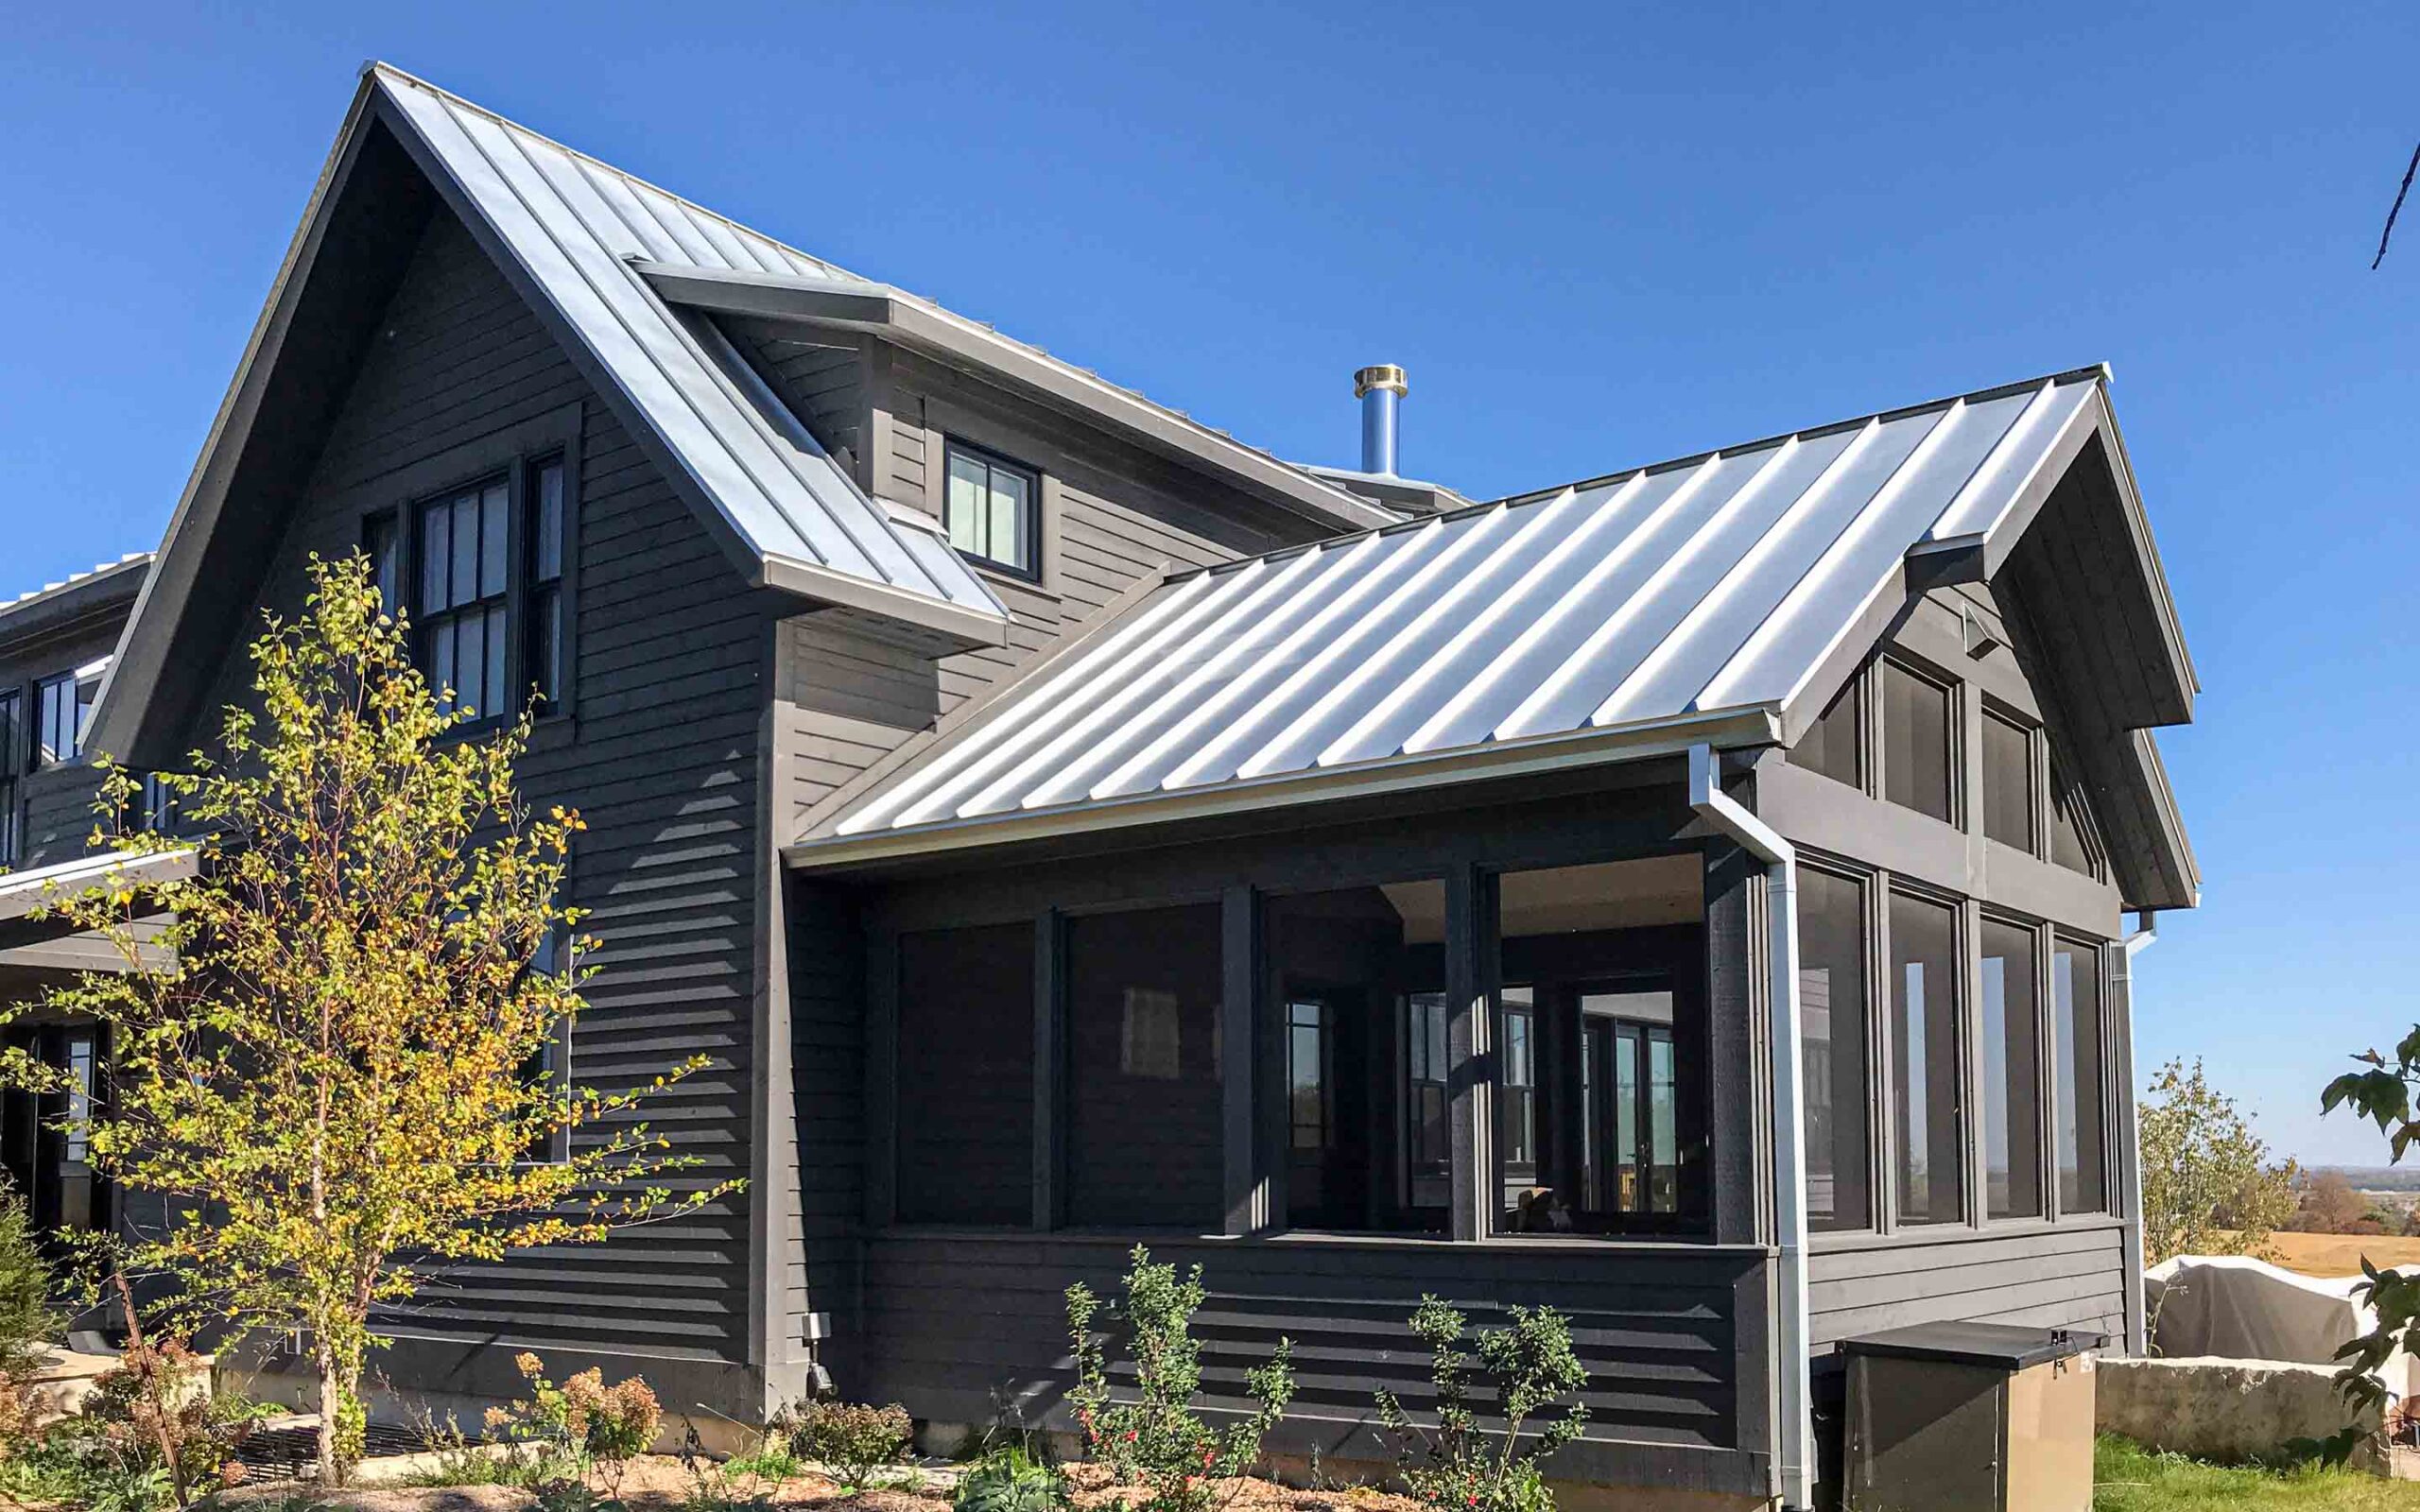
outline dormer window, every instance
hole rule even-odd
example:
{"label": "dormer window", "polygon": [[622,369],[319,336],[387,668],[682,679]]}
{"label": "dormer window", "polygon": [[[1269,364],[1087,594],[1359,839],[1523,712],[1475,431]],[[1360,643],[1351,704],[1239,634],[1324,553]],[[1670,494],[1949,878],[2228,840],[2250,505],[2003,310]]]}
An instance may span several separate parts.
{"label": "dormer window", "polygon": [[36,687],[33,765],[36,769],[73,762],[81,755],[83,738],[108,658],[42,681]]}
{"label": "dormer window", "polygon": [[951,544],[963,554],[994,566],[1028,578],[1040,576],[1040,476],[1036,472],[951,438],[947,445],[947,481],[943,506],[944,524]]}

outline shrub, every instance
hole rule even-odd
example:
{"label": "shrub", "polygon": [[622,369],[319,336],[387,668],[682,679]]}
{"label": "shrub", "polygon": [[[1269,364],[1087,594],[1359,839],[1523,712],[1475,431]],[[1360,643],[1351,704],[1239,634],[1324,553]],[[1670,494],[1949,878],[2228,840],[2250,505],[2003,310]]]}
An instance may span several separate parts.
{"label": "shrub", "polygon": [[[1552,1512],[1554,1502],[1541,1472],[1542,1462],[1578,1435],[1587,1417],[1585,1405],[1576,1401],[1524,1446],[1521,1437],[1528,1419],[1584,1384],[1587,1377],[1572,1349],[1567,1320],[1549,1307],[1513,1307],[1512,1327],[1482,1332],[1475,1340],[1476,1359],[1460,1348],[1468,1324],[1461,1313],[1433,1296],[1425,1296],[1409,1326],[1431,1349],[1438,1422],[1433,1431],[1415,1425],[1393,1394],[1381,1389],[1376,1400],[1381,1433],[1394,1443],[1399,1474],[1412,1496],[1427,1505],[1461,1512]],[[1467,1373],[1475,1362],[1485,1380],[1494,1415],[1503,1420],[1501,1431],[1493,1434],[1480,1421]]]}
{"label": "shrub", "polygon": [[491,1480],[545,1492],[551,1488],[584,1485],[591,1468],[600,1470],[609,1496],[615,1496],[630,1459],[650,1448],[663,1418],[659,1400],[641,1377],[633,1376],[607,1388],[599,1369],[592,1367],[557,1385],[546,1378],[542,1360],[526,1350],[514,1362],[531,1389],[529,1399],[487,1410],[487,1430],[512,1447],[498,1460]]}
{"label": "shrub", "polygon": [[13,1389],[42,1362],[59,1329],[59,1320],[49,1305],[54,1278],[38,1246],[26,1203],[18,1194],[0,1185],[0,1379]]}
{"label": "shrub", "polygon": [[[1109,1465],[1121,1479],[1148,1486],[1147,1512],[1193,1512],[1232,1500],[1236,1482],[1258,1462],[1263,1436],[1281,1418],[1294,1392],[1289,1340],[1281,1339],[1270,1362],[1247,1371],[1247,1393],[1257,1408],[1219,1434],[1201,1420],[1190,1405],[1201,1381],[1200,1344],[1189,1335],[1190,1319],[1206,1297],[1198,1264],[1181,1283],[1174,1266],[1151,1263],[1147,1247],[1133,1248],[1124,1284],[1139,1400],[1119,1404],[1111,1399],[1103,1337],[1092,1328],[1101,1304],[1080,1282],[1066,1290],[1067,1316],[1080,1381],[1069,1395],[1087,1455]],[[1230,1483],[1223,1495],[1213,1489],[1221,1482]]]}
{"label": "shrub", "polygon": [[1069,1505],[1068,1489],[1063,1476],[1055,1468],[1012,1444],[990,1452],[961,1473],[953,1499],[954,1512],[1049,1512]]}
{"label": "shrub", "polygon": [[181,1505],[203,1488],[233,1484],[243,1473],[234,1452],[271,1409],[232,1393],[211,1392],[206,1361],[176,1339],[156,1344],[131,1343],[123,1350],[119,1364],[97,1378],[80,1416],[91,1457],[125,1468],[130,1485],[153,1469]]}
{"label": "shrub", "polygon": [[913,1421],[904,1408],[895,1403],[879,1406],[811,1398],[787,1410],[778,1421],[793,1456],[817,1462],[848,1495],[888,1484],[881,1472],[903,1458],[913,1435]]}
{"label": "shrub", "polygon": [[2142,1177],[2143,1239],[2148,1264],[2180,1255],[2259,1255],[2269,1247],[2270,1234],[2295,1211],[2297,1169],[2291,1160],[2275,1162],[2234,1101],[2208,1086],[2199,1060],[2188,1070],[2181,1059],[2163,1066],[2152,1082],[2152,1098],[2140,1104],[2138,1140]]}

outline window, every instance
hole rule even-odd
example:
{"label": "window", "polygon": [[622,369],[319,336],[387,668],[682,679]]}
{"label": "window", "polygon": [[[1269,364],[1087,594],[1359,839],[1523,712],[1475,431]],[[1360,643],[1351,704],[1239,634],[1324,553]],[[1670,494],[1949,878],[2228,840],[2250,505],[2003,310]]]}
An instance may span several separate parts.
{"label": "window", "polygon": [[510,488],[507,479],[499,477],[423,505],[419,512],[420,588],[416,627],[424,669],[444,708],[469,711],[483,720],[507,717],[514,701],[507,679],[509,577]]}
{"label": "window", "polygon": [[566,536],[565,468],[561,458],[541,462],[531,470],[528,552],[527,679],[544,707],[560,703],[564,683],[563,583]]}
{"label": "window", "polygon": [[1956,919],[1949,906],[1896,894],[1891,899],[1889,927],[1893,977],[1892,1052],[1894,1177],[1899,1221],[1909,1225],[1956,1223],[1963,1218],[1964,1146],[1961,1132],[1961,1058],[1956,972]]}
{"label": "window", "polygon": [[1037,472],[954,440],[948,442],[944,524],[953,546],[969,555],[1027,576],[1038,576],[1040,478]]}
{"label": "window", "polygon": [[1537,1171],[1536,1087],[1533,999],[1531,988],[1508,986],[1500,993],[1500,1071],[1497,1099],[1499,1136],[1508,1186],[1516,1191],[1535,1184]]}
{"label": "window", "polygon": [[33,767],[45,767],[74,761],[81,755],[83,737],[102,674],[107,670],[108,658],[74,671],[43,680],[36,687]]}
{"label": "window", "polygon": [[1591,1159],[1582,1182],[1585,1212],[1636,1217],[1677,1213],[1680,1193],[1676,1063],[1672,1023],[1673,995],[1667,991],[1615,991],[1583,992],[1580,997],[1582,1047],[1582,1074],[1583,1148],[1611,1155],[1601,1168]]}
{"label": "window", "polygon": [[0,866],[15,866],[20,854],[18,829],[18,782],[25,757],[26,736],[23,723],[22,696],[16,689],[0,690]]}
{"label": "window", "polygon": [[2104,1067],[2099,947],[2060,937],[2052,953],[2053,1029],[2056,1061],[2056,1114],[2059,1206],[2061,1213],[2105,1211],[2103,1107]]}
{"label": "window", "polygon": [[1979,982],[1983,1060],[1982,1116],[1987,1214],[1996,1218],[2042,1215],[2039,1032],[2033,930],[1987,919],[1980,929]]}
{"label": "window", "polygon": [[1808,1222],[1817,1230],[1863,1228],[1871,1225],[1866,974],[1867,958],[1862,886],[1850,879],[1809,868],[1800,870],[1799,917],[1803,1077]]}
{"label": "window", "polygon": [[500,471],[405,509],[372,514],[363,521],[363,548],[385,603],[409,609],[416,660],[434,689],[452,691],[444,706],[472,712],[479,724],[512,718],[534,696],[540,715],[567,708],[571,665],[567,580],[574,526],[568,466],[562,455],[519,460]]}
{"label": "window", "polygon": [[1886,799],[1946,822],[1952,821],[1950,696],[1948,688],[1893,661],[1884,661],[1880,666],[1884,743],[1883,782]]}
{"label": "window", "polygon": [[1986,711],[1982,720],[1982,822],[1986,837],[2031,853],[2034,850],[2035,780],[2032,753],[2034,741],[2031,730],[1996,713]]}
{"label": "window", "polygon": [[1817,721],[1786,754],[1789,763],[1853,786],[1862,785],[1859,685],[1862,679],[1853,677]]}
{"label": "window", "polygon": [[1330,1147],[1332,1133],[1328,1064],[1330,1057],[1325,1004],[1316,1001],[1297,1001],[1288,1004],[1288,1075],[1290,1147],[1297,1152],[1324,1152]]}
{"label": "window", "polygon": [[1442,1209],[1449,1202],[1451,1172],[1448,1079],[1450,1067],[1447,1004],[1443,992],[1426,991],[1409,994],[1406,1003],[1407,1073],[1407,1207],[1418,1209]]}
{"label": "window", "polygon": [[1066,923],[1066,1216],[1074,1225],[1217,1227],[1223,1219],[1223,1102],[1219,1085],[1219,1009],[1222,966],[1219,904],[1209,903],[1077,917]]}
{"label": "window", "polygon": [[904,934],[898,941],[895,1215],[902,1221],[1024,1227],[1032,1220],[1034,925],[1022,923]]}

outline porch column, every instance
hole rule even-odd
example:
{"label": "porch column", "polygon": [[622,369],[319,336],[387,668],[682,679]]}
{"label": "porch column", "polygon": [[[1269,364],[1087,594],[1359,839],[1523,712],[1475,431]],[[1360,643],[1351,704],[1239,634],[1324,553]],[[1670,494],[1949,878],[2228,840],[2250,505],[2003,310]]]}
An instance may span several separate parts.
{"label": "porch column", "polygon": [[1445,880],[1445,987],[1448,1007],[1448,1114],[1451,1160],[1449,1238],[1460,1241],[1478,1240],[1490,1231],[1501,1187],[1495,1170],[1491,1074],[1493,1064],[1492,1029],[1488,1008],[1495,992],[1495,878],[1465,864],[1449,870]]}
{"label": "porch column", "polygon": [[1765,1024],[1769,917],[1760,868],[1738,847],[1719,841],[1706,851],[1704,890],[1707,1011],[1710,1086],[1703,1179],[1710,1198],[1712,1237],[1722,1244],[1752,1244],[1767,1237],[1771,1228],[1772,1143],[1769,1083],[1772,1057]]}
{"label": "porch column", "polygon": [[1219,1007],[1220,1082],[1222,1097],[1223,1233],[1237,1236],[1262,1231],[1273,1223],[1269,1162],[1281,1157],[1265,1157],[1256,1092],[1262,1038],[1256,1031],[1260,995],[1258,991],[1259,929],[1257,896],[1249,885],[1225,887],[1221,897],[1221,972]]}
{"label": "porch column", "polygon": [[1063,1126],[1062,1086],[1065,1054],[1064,1042],[1063,917],[1057,909],[1045,909],[1035,920],[1033,1005],[1031,1227],[1045,1232],[1060,1227],[1063,1216]]}

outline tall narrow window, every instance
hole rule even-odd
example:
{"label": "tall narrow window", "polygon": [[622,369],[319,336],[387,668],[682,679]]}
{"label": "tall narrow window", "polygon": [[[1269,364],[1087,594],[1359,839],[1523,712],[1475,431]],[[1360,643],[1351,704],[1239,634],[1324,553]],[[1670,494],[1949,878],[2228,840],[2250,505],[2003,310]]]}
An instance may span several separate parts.
{"label": "tall narrow window", "polygon": [[1880,668],[1884,747],[1884,796],[1891,801],[1945,821],[1952,819],[1950,718],[1949,689],[1897,662],[1885,660]]}
{"label": "tall narrow window", "polygon": [[944,523],[951,543],[964,553],[1028,576],[1038,576],[1040,478],[1035,472],[952,439],[948,444]]}
{"label": "tall narrow window", "polygon": [[499,477],[423,505],[420,512],[418,634],[424,648],[425,672],[446,708],[471,711],[482,721],[508,717],[515,701],[506,679],[509,602],[508,558],[510,491],[506,479]]}
{"label": "tall narrow window", "polygon": [[2034,848],[2035,780],[2032,757],[2033,738],[2031,729],[1989,711],[1982,719],[1983,828],[1986,837],[2031,853]]}
{"label": "tall narrow window", "polygon": [[1417,1210],[1445,1207],[1450,1194],[1451,1150],[1448,1113],[1448,1015],[1445,995],[1435,990],[1409,993],[1406,1000],[1406,1206]]}
{"label": "tall narrow window", "polygon": [[20,844],[18,831],[18,779],[22,774],[27,741],[23,716],[22,696],[15,689],[0,690],[0,866],[15,866],[20,856]]}
{"label": "tall narrow window", "polygon": [[1900,1222],[1910,1225],[1960,1222],[1963,1217],[1964,1159],[1962,1138],[1955,917],[1950,907],[1894,894],[1890,908],[1890,938],[1893,968],[1893,1168]]}
{"label": "tall narrow window", "polygon": [[2052,954],[2053,1030],[2056,1048],[2056,1126],[2060,1211],[2066,1214],[2107,1211],[2104,1171],[2104,1070],[2100,954],[2097,946],[2060,938]]}
{"label": "tall narrow window", "polygon": [[1789,763],[1853,786],[1861,785],[1860,716],[1859,679],[1853,678],[1816,722],[1786,754]]}
{"label": "tall narrow window", "polygon": [[1983,1061],[1982,1109],[1987,1211],[1994,1218],[2038,1216],[2043,1212],[2041,1183],[2041,1081],[2032,930],[1995,920],[1985,920],[1980,931],[1979,980]]}
{"label": "tall narrow window", "polygon": [[1505,987],[1500,992],[1500,1071],[1497,1095],[1499,1136],[1509,1200],[1517,1201],[1519,1192],[1536,1183],[1537,1168],[1535,1020],[1532,989],[1526,986]]}
{"label": "tall narrow window", "polygon": [[364,524],[363,552],[371,563],[372,584],[379,593],[383,609],[391,616],[401,611],[404,606],[400,593],[402,578],[402,535],[396,512],[389,510],[370,517]]}
{"label": "tall narrow window", "polygon": [[1820,1230],[1859,1228],[1871,1226],[1866,981],[1867,955],[1861,888],[1856,882],[1809,868],[1799,872],[1800,990],[1809,1226]]}
{"label": "tall narrow window", "polygon": [[564,463],[559,457],[536,464],[529,472],[527,570],[528,580],[526,682],[545,706],[561,703],[565,679],[562,588],[565,552],[565,515]]}

